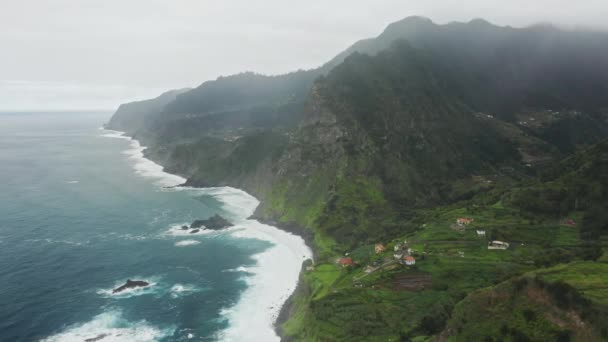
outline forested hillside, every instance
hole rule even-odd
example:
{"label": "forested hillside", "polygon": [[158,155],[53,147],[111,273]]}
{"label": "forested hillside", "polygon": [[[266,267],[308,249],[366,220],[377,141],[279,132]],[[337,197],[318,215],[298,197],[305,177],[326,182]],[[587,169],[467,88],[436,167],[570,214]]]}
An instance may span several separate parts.
{"label": "forested hillside", "polygon": [[569,340],[594,341],[608,338],[603,321],[608,307],[601,289],[608,287],[607,278],[598,275],[590,285],[579,279],[586,272],[603,270],[606,264],[608,179],[608,33],[565,31],[546,25],[521,29],[495,26],[483,20],[437,25],[425,18],[413,17],[389,25],[379,37],[360,41],[320,68],[273,77],[247,73],[212,80],[167,102],[158,100],[151,109],[135,103],[140,115],[135,123],[125,123],[119,110],[109,126],[138,136],[148,146],[147,155],[163,164],[168,171],[186,176],[191,186],[232,186],[244,189],[262,200],[255,217],[304,235],[315,251],[315,261],[303,269],[298,290],[277,326],[285,338],[304,341],[363,340]]}

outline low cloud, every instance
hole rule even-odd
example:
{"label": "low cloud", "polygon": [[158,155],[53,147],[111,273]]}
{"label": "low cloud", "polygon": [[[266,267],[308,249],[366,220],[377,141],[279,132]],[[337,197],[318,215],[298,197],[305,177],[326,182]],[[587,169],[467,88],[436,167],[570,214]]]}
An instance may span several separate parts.
{"label": "low cloud", "polygon": [[[176,1],[154,0],[56,0],[52,1],[23,0],[0,2],[0,80],[23,80],[31,85],[4,85],[0,97],[0,108],[55,106],[115,107],[131,95],[135,99],[150,93],[152,89],[166,89],[194,86],[215,77],[249,70],[271,74],[318,66],[357,40],[378,35],[388,23],[413,15],[427,16],[438,23],[465,21],[480,17],[500,25],[525,26],[538,22],[552,22],[571,27],[607,27],[604,14],[608,12],[608,3],[604,0],[565,1],[561,0],[457,0],[404,1],[400,0],[341,0],[325,1],[315,0],[304,2],[277,0],[258,1],[242,0],[211,1],[207,0],[184,0]],[[82,90],[71,88],[72,85],[87,88]]]}

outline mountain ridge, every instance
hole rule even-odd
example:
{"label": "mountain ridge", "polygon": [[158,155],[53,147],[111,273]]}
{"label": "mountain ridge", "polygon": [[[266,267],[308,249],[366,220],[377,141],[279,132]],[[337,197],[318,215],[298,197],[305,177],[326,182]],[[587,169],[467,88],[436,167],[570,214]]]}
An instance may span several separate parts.
{"label": "mountain ridge", "polygon": [[[592,202],[605,203],[606,178],[601,176],[608,132],[608,43],[608,35],[567,32],[553,28],[506,29],[481,20],[440,25],[416,16],[389,25],[378,37],[358,42],[319,69],[272,77],[248,73],[207,82],[155,111],[158,118],[133,133],[149,145],[146,155],[164,165],[167,171],[185,176],[191,186],[231,186],[244,189],[261,200],[254,217],[303,235],[315,251],[315,260],[302,273],[300,285],[289,306],[290,315],[277,324],[285,339],[306,340],[356,339],[377,340],[441,339],[446,326],[470,332],[470,324],[448,320],[456,305],[482,288],[491,287],[539,268],[580,261],[596,262],[605,254],[608,219]],[[407,240],[418,262],[416,267],[397,267],[391,251]],[[488,240],[510,241],[513,247],[498,253],[487,249]],[[362,267],[336,267],[335,259],[347,255]],[[474,217],[473,230],[453,223],[459,217]],[[539,333],[551,336],[561,332],[555,326],[544,326]],[[524,334],[516,321],[505,334]],[[385,242],[389,251],[374,252],[375,244]],[[456,338],[452,330],[445,338]],[[407,302],[408,311],[398,307]]]}

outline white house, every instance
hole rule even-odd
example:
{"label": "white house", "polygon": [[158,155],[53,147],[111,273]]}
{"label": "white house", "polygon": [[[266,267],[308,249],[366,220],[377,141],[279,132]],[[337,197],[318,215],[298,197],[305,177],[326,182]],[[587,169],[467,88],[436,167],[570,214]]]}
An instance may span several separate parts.
{"label": "white house", "polygon": [[488,247],[488,249],[493,250],[505,250],[509,248],[509,243],[496,240],[494,241],[489,242]]}
{"label": "white house", "polygon": [[480,236],[486,236],[486,231],[484,230],[476,230],[477,235]]}

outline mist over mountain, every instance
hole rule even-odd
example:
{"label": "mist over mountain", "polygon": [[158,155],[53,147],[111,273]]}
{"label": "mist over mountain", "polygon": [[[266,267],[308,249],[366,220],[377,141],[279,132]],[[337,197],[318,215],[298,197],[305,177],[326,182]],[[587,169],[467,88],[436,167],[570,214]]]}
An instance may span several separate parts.
{"label": "mist over mountain", "polygon": [[361,40],[318,69],[294,72],[286,75],[266,76],[249,72],[209,81],[179,97],[163,109],[162,121],[179,120],[188,115],[190,125],[201,121],[201,128],[209,127],[212,115],[219,121],[227,121],[228,127],[247,125],[271,125],[278,121],[288,125],[295,121],[284,116],[298,116],[313,81],[319,76],[325,74],[354,52],[373,55],[390,46],[395,39],[406,39],[412,46],[427,51],[432,59],[459,83],[455,88],[459,96],[475,110],[490,112],[512,121],[514,112],[526,107],[550,107],[554,109],[580,109],[594,113],[606,106],[605,94],[608,63],[604,57],[608,52],[608,35],[596,32],[564,31],[552,26],[534,26],[522,29],[495,26],[481,19],[465,23],[435,24],[427,18],[410,17],[390,25],[376,38]]}
{"label": "mist over mountain", "polygon": [[[461,340],[505,336],[550,340],[567,335],[579,340],[602,340],[608,333],[600,322],[606,317],[606,293],[580,294],[583,285],[558,268],[556,278],[538,278],[556,264],[571,265],[575,268],[604,267],[608,219],[599,209],[607,201],[604,169],[608,131],[608,33],[566,30],[547,25],[518,28],[496,26],[484,20],[438,25],[423,17],[410,17],[389,25],[377,38],[361,40],[320,67],[277,76],[265,76],[249,72],[210,80],[191,90],[141,103],[123,105],[108,126],[134,135],[148,146],[147,155],[163,164],[168,171],[185,176],[192,186],[231,186],[244,189],[262,200],[254,216],[305,236],[315,251],[315,266],[302,274],[299,288],[280,325],[283,336],[299,340],[355,339],[359,338],[391,340],[434,337]],[[397,251],[403,240],[409,240],[422,264],[412,272],[391,268],[377,276],[369,276],[393,256],[372,251],[375,244],[385,242]],[[496,305],[512,303],[526,323],[497,310],[495,320],[487,319],[479,324],[467,320],[467,312],[482,312],[477,301],[497,293]],[[336,271],[335,259],[348,255],[367,269]],[[486,247],[491,240],[511,241],[513,248],[497,257]],[[560,323],[569,311],[586,323],[590,330]],[[520,305],[534,290],[548,299],[530,308]],[[477,233],[453,221],[462,216],[473,216]],[[554,289],[570,294],[566,303]],[[332,274],[330,282],[316,267]],[[512,287],[522,290],[504,295]]]}
{"label": "mist over mountain", "polygon": [[153,99],[129,103],[120,105],[119,107],[108,123],[106,128],[115,129],[119,129],[125,132],[132,134],[146,127],[153,122],[158,119],[165,106],[174,101],[177,96],[190,90],[186,88],[178,90],[170,90]]}

